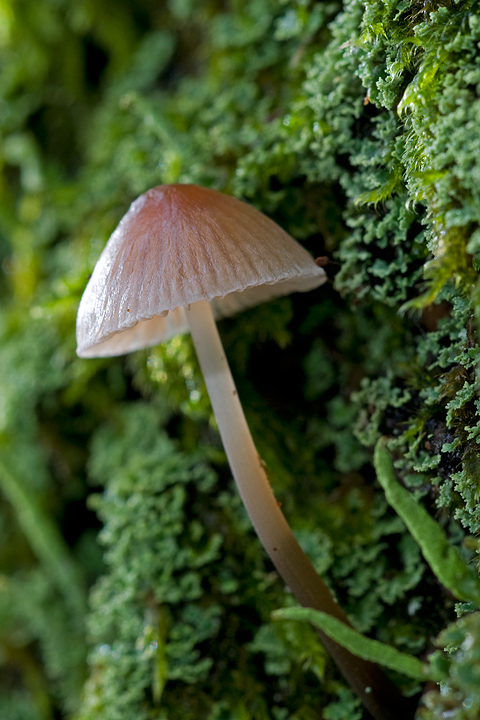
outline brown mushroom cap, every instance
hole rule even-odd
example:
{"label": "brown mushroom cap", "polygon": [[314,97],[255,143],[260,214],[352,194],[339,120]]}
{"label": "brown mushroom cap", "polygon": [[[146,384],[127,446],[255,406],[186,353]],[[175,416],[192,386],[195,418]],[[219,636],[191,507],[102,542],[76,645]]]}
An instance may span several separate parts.
{"label": "brown mushroom cap", "polygon": [[110,238],[97,263],[80,303],[77,319],[77,353],[81,358],[118,355],[160,343],[176,334],[188,332],[184,308],[200,300],[210,300],[215,318],[227,316],[275,297],[298,291],[308,291],[322,284],[327,278],[305,249],[268,217],[246,203],[217,191],[194,185],[173,184],[155,187],[135,200]]}

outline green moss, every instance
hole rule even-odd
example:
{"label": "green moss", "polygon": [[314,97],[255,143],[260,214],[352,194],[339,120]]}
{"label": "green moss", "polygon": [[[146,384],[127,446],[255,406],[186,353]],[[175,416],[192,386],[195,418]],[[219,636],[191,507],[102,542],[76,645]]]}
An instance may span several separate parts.
{"label": "green moss", "polygon": [[479,702],[477,690],[478,684],[479,653],[478,644],[478,614],[471,614],[445,629],[438,639],[438,645],[445,648],[450,660],[449,669],[445,674],[445,665],[440,655],[432,657],[432,663],[443,670],[446,678],[442,684],[442,692],[429,692],[425,699],[425,707],[419,711],[419,719],[428,720],[440,717],[447,712],[456,720],[469,720],[475,718],[479,711]]}
{"label": "green moss", "polygon": [[[371,467],[372,447],[379,435],[387,435],[399,478],[441,523],[452,545],[461,546],[463,535],[479,531],[478,447],[480,402],[477,376],[479,297],[478,42],[480,38],[479,6],[476,0],[429,2],[250,0],[244,3],[83,0],[77,4],[5,0],[0,7],[0,340],[0,448],[28,508],[37,505],[63,541],[70,565],[94,587],[89,625],[91,654],[82,714],[121,720],[120,697],[132,717],[311,718],[322,705],[325,717],[361,717],[361,711],[312,637],[274,630],[269,614],[287,598],[254,538],[231,488],[229,473],[190,342],[184,339],[126,358],[81,361],[75,357],[74,323],[79,299],[104,243],[134,197],[160,182],[197,182],[243,197],[278,221],[316,256],[327,256],[330,283],[317,291],[275,302],[223,322],[220,328],[252,429],[278,496],[298,536],[361,630],[410,654],[423,653],[434,636],[443,648],[455,631],[475,637],[474,614],[454,622],[452,602],[423,562],[418,548],[386,504]],[[0,602],[0,715],[17,720],[56,717],[75,712],[85,671],[81,625],[68,628],[68,600],[32,533],[0,474],[1,578],[23,596],[23,603]],[[429,697],[422,711],[429,720],[448,710],[469,720],[479,708],[471,683],[476,658],[465,647],[451,662],[465,668],[448,678],[445,694]],[[103,523],[101,548],[93,539]]]}

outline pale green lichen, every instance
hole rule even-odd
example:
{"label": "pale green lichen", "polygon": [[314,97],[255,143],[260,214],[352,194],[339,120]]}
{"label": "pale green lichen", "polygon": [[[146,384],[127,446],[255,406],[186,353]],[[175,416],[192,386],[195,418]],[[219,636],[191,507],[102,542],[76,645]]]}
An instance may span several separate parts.
{"label": "pale green lichen", "polygon": [[[136,4],[111,0],[39,3],[4,1],[0,8],[0,253],[2,258],[0,336],[0,442],[30,502],[36,499],[64,535],[73,565],[80,565],[90,585],[97,582],[91,673],[82,702],[115,703],[112,655],[101,655],[103,626],[97,622],[101,592],[105,591],[105,613],[122,627],[122,667],[136,678],[128,686],[131,715],[155,713],[164,720],[189,717],[186,708],[160,707],[188,677],[187,701],[197,696],[203,716],[214,718],[310,718],[321,703],[325,717],[361,717],[361,710],[317,646],[306,661],[299,653],[303,636],[273,632],[269,614],[286,601],[251,534],[243,555],[238,535],[249,527],[230,489],[229,475],[189,341],[115,360],[81,361],[75,358],[74,327],[77,303],[105,241],[136,195],[161,182],[198,182],[248,199],[279,222],[316,256],[330,256],[327,271],[335,287],[280,301],[224,322],[220,327],[255,438],[292,526],[363,632],[413,655],[424,652],[433,636],[443,648],[452,632],[475,635],[474,615],[455,622],[452,599],[445,594],[376,484],[370,463],[372,446],[380,435],[388,435],[399,478],[441,522],[452,545],[461,546],[463,534],[479,530],[478,441],[480,430],[476,329],[479,313],[478,43],[480,36],[479,6],[476,0],[434,2],[258,0],[224,6],[212,0]],[[193,627],[193,638],[165,636],[163,609],[152,614],[137,596],[144,575],[151,582],[150,564],[142,553],[122,605],[112,594],[125,563],[136,560],[127,553],[103,567],[95,537],[99,522],[87,507],[86,466],[99,462],[103,436],[119,451],[115,430],[100,430],[109,418],[133,418],[137,401],[150,401],[156,425],[178,439],[179,446],[160,445],[193,475],[150,502],[188,516],[181,575],[197,593],[190,615],[171,601],[178,628]],[[78,708],[83,663],[78,636],[68,630],[66,599],[31,546],[13,505],[2,494],[0,572],[25,603],[0,602],[0,714],[19,720],[49,720]],[[225,533],[221,567],[196,566],[195,543],[211,505],[199,503],[195,518],[186,493],[199,466],[208,475],[213,464],[221,490],[214,514]],[[453,673],[443,694],[428,698],[428,720],[452,710],[463,720],[478,716],[478,696],[469,683],[476,666],[475,643],[452,656]],[[125,468],[121,453],[93,473],[109,489],[97,505],[108,528],[134,510],[115,485]],[[234,671],[221,645],[208,644],[228,606],[226,633],[240,661]],[[147,544],[157,521],[152,510],[138,529]],[[165,527],[165,568],[170,568],[179,547],[168,545]],[[160,478],[149,468],[142,493]],[[134,450],[139,437],[125,434],[125,447]],[[207,671],[220,680],[212,686],[203,681]],[[152,637],[164,650],[150,656]],[[144,689],[149,702],[137,704]]]}

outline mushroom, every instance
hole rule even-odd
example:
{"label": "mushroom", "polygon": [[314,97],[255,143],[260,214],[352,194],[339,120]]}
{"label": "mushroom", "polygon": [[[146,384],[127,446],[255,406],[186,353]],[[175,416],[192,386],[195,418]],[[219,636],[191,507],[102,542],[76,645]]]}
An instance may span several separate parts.
{"label": "mushroom", "polygon": [[[154,187],[134,201],[109,240],[94,270],[80,303],[77,320],[77,354],[84,358],[118,355],[160,343],[174,335],[190,331],[231,470],[248,514],[262,544],[279,573],[301,605],[324,611],[348,624],[346,615],[297,542],[275,498],[260,457],[254,445],[216,327],[215,318],[227,316],[275,297],[298,291],[310,291],[325,282],[325,274],[305,249],[269,218],[248,204],[214,190],[194,185],[173,184]],[[377,720],[407,719],[410,715],[397,688],[388,682],[378,667],[357,657],[322,634],[322,639],[347,680]]]}

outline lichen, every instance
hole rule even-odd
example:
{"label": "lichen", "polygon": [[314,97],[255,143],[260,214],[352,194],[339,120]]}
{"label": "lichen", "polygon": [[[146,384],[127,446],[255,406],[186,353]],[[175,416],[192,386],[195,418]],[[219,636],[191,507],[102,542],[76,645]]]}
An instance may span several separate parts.
{"label": "lichen", "polygon": [[[125,358],[82,361],[75,357],[75,313],[87,279],[110,233],[136,195],[161,182],[197,182],[246,199],[277,221],[325,264],[330,282],[315,292],[282,299],[219,324],[255,440],[289,521],[360,631],[410,654],[423,655],[435,637],[439,665],[448,646],[453,668],[440,693],[428,695],[418,715],[433,720],[447,710],[466,720],[478,714],[476,641],[476,614],[455,619],[454,606],[383,496],[370,462],[377,437],[387,435],[398,478],[441,524],[451,544],[472,555],[462,540],[479,529],[478,440],[480,430],[477,326],[480,318],[478,116],[480,14],[477,0],[427,2],[262,0],[225,4],[213,0],[128,3],[124,0],[34,2],[6,0],[0,4],[0,302],[0,458],[13,473],[25,505],[13,502],[0,469],[0,646],[0,716],[44,720],[82,712],[107,720],[140,717],[313,719],[322,705],[324,717],[361,717],[362,711],[313,636],[296,629],[281,632],[269,615],[291,600],[263,555],[236,498],[191,344],[187,338]],[[69,625],[71,599],[48,569],[57,542],[39,547],[35,527],[20,516],[35,504],[63,541],[61,554],[92,590],[89,667],[84,666],[83,621]],[[394,676],[406,693],[417,690],[408,680]]]}

